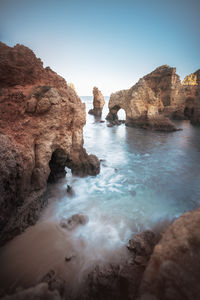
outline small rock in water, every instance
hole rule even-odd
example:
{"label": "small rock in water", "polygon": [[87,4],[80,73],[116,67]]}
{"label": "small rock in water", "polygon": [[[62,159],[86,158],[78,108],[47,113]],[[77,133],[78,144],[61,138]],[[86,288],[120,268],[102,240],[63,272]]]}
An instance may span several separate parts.
{"label": "small rock in water", "polygon": [[73,196],[75,194],[73,188],[69,185],[67,185],[67,193],[71,196]]}
{"label": "small rock in water", "polygon": [[72,254],[67,254],[65,257],[65,261],[67,262],[72,261],[70,260],[76,256],[73,252]]}
{"label": "small rock in water", "polygon": [[106,121],[104,120],[100,120],[100,123],[104,123]]}
{"label": "small rock in water", "polygon": [[62,218],[60,222],[60,226],[69,230],[73,230],[75,228],[79,225],[85,225],[89,220],[89,218],[85,215],[80,214],[76,214],[74,215],[69,218]]}
{"label": "small rock in water", "polygon": [[136,196],[136,191],[134,190],[130,192],[132,193],[131,194],[132,196]]}
{"label": "small rock in water", "polygon": [[106,162],[106,160],[104,159],[100,159],[100,162]]}

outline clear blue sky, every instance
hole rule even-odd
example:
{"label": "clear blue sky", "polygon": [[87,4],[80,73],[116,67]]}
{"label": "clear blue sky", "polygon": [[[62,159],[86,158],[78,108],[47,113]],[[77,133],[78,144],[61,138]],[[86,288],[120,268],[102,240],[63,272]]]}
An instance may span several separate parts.
{"label": "clear blue sky", "polygon": [[106,96],[115,91],[131,87],[141,77],[150,72],[159,65],[166,64],[177,67],[177,71],[181,78],[200,68],[200,0],[98,0],[0,0],[0,40],[11,46],[20,43],[30,47],[43,61],[45,66],[49,66],[69,82],[73,82],[80,95],[90,95],[94,85],[98,86]]}

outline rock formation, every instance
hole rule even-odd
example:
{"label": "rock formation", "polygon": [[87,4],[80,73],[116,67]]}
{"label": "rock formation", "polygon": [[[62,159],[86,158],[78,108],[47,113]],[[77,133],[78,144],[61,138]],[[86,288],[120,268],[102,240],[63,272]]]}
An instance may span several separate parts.
{"label": "rock formation", "polygon": [[183,85],[186,85],[191,86],[191,85],[195,86],[200,85],[200,69],[196,71],[197,72],[192,73],[184,78],[183,83]]}
{"label": "rock formation", "polygon": [[159,243],[155,247],[149,263],[145,271],[140,290],[141,296],[141,300],[151,299],[158,300],[195,300],[200,299],[200,287],[199,283],[200,265],[200,210],[185,213],[179,218],[167,229]]}
{"label": "rock formation", "polygon": [[147,265],[151,254],[155,245],[158,240],[158,238],[153,232],[149,231],[145,231],[141,233],[134,236],[129,242],[127,247],[130,251],[127,250],[127,255],[128,259],[120,263],[113,263],[102,265],[96,265],[94,269],[88,275],[84,284],[83,290],[80,291],[81,299],[86,300],[94,299],[103,300],[111,300],[109,299],[123,300],[136,299],[141,280],[145,269]]}
{"label": "rock formation", "polygon": [[[184,85],[193,81],[188,79],[183,81],[184,84],[181,84],[179,76],[176,73],[176,68],[173,68],[166,65],[163,65],[141,79],[132,87],[128,90],[124,90],[111,94],[109,102],[109,113],[106,118],[113,124],[118,124],[118,118],[117,113],[120,108],[124,109],[126,116],[126,125],[131,126],[136,126],[155,130],[168,131],[173,131],[177,129],[170,119],[196,119],[198,124],[199,108],[198,104],[199,102],[199,72],[197,71],[194,76],[190,75],[190,76],[197,85]],[[198,108],[193,110],[194,106]]]}
{"label": "rock formation", "polygon": [[163,66],[158,68],[154,71],[148,75],[139,80],[135,85],[128,90],[123,90],[111,95],[109,103],[109,113],[106,119],[112,122],[118,119],[117,115],[117,111],[121,108],[125,110],[126,116],[126,125],[131,126],[138,126],[144,128],[148,128],[156,130],[171,131],[177,130],[175,126],[169,119],[165,117],[163,113],[165,105],[168,105],[171,101],[172,95],[177,94],[176,86],[180,84],[180,80],[176,74],[175,68],[171,68],[167,66]]}
{"label": "rock formation", "polygon": [[65,80],[54,72],[48,67],[44,69],[41,60],[37,58],[31,50],[22,45],[17,45],[12,48],[0,42],[0,166],[1,171],[0,178],[0,221],[1,243],[19,233],[30,224],[34,224],[45,201],[45,193],[47,181],[53,182],[65,175],[65,166],[69,166],[74,174],[83,176],[88,175],[96,175],[99,171],[100,162],[96,156],[87,154],[83,146],[83,135],[82,130],[86,120],[85,107],[73,89],[68,86]]}
{"label": "rock formation", "polygon": [[92,114],[96,116],[101,116],[104,104],[105,104],[105,101],[103,96],[100,90],[96,87],[94,87],[93,90],[93,109],[89,110],[88,114]]}
{"label": "rock formation", "polygon": [[183,85],[184,105],[184,109],[183,114],[184,112],[184,117],[189,119],[190,121],[191,119],[191,123],[199,125],[200,123],[200,70],[197,70],[196,72],[189,75],[185,77],[183,81]]}
{"label": "rock formation", "polygon": [[7,295],[0,299],[5,300],[28,300],[26,299],[33,300],[56,300],[60,300],[62,299],[60,296],[59,292],[56,290],[50,290],[47,283],[41,283],[33,287],[31,287],[24,290],[20,290],[15,293],[11,295]]}

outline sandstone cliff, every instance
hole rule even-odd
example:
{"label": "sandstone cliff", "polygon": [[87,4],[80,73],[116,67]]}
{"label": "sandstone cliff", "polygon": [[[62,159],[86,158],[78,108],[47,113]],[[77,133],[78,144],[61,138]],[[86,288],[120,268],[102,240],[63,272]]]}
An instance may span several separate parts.
{"label": "sandstone cliff", "polygon": [[93,109],[92,109],[87,113],[92,114],[96,116],[101,116],[104,104],[105,104],[105,101],[103,96],[100,90],[96,87],[94,87],[93,90]]}
{"label": "sandstone cliff", "polygon": [[197,71],[187,76],[186,77],[183,81],[183,92],[185,101],[184,102],[184,114],[186,118],[190,119],[193,124],[200,124],[200,70],[197,70]]}
{"label": "sandstone cliff", "polygon": [[83,176],[88,175],[96,175],[99,171],[99,161],[96,156],[87,154],[83,146],[83,128],[86,119],[85,106],[72,88],[68,86],[65,80],[54,72],[48,67],[44,69],[41,60],[37,58],[31,50],[22,45],[17,45],[12,48],[0,42],[0,149],[1,165],[0,184],[0,220],[1,242],[19,233],[29,225],[35,222],[45,201],[44,194],[48,180],[52,182],[65,175],[65,166],[69,166],[74,174]]}
{"label": "sandstone cliff", "polygon": [[200,299],[200,288],[199,284],[200,264],[200,210],[192,212],[188,212],[184,214],[171,225],[164,234],[160,242],[156,246],[146,269],[142,282],[140,291],[142,295],[140,299],[143,300],[149,299],[160,300],[195,300]]}
{"label": "sandstone cliff", "polygon": [[165,106],[169,105],[173,102],[173,98],[177,93],[176,85],[180,85],[180,81],[178,75],[176,75],[176,69],[169,67],[165,65],[165,66],[160,67],[148,75],[139,80],[135,85],[128,90],[120,91],[111,95],[109,103],[109,112],[107,119],[112,122],[118,119],[117,113],[120,108],[124,109],[126,114],[126,125],[131,126],[137,126],[157,130],[168,131],[172,131],[177,130],[175,126],[168,118],[164,116],[164,112]]}
{"label": "sandstone cliff", "polygon": [[183,85],[190,85],[188,86],[195,85],[193,86],[197,85],[200,85],[200,70],[195,71],[197,72],[192,73],[184,78],[183,83]]}
{"label": "sandstone cliff", "polygon": [[175,125],[168,119],[188,119],[195,123],[200,123],[200,84],[199,86],[200,70],[188,76],[184,80],[182,85],[179,77],[176,73],[176,68],[173,68],[166,65],[163,65],[141,79],[132,87],[128,90],[124,90],[111,94],[109,102],[109,112],[107,119],[114,124],[117,124],[117,113],[120,108],[124,109],[126,114],[126,125],[165,131],[171,131],[176,130]]}

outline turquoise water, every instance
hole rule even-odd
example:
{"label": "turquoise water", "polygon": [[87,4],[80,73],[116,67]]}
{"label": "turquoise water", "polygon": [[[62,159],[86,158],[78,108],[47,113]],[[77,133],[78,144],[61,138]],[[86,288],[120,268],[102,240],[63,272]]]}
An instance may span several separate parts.
{"label": "turquoise water", "polygon": [[[59,183],[53,193],[61,194],[52,211],[52,217],[69,216],[74,213],[83,213],[89,216],[90,222],[81,232],[91,239],[96,239],[98,234],[105,242],[124,243],[130,238],[131,234],[153,226],[165,220],[172,220],[184,212],[196,208],[200,202],[200,128],[194,127],[187,121],[177,122],[183,131],[168,133],[154,132],[128,127],[122,125],[109,128],[106,123],[100,123],[98,118],[87,114],[87,123],[84,129],[84,145],[88,153],[96,154],[102,161],[100,174],[95,177],[79,178],[74,178],[68,173],[67,177]],[[70,199],[65,192],[67,183],[72,185],[76,195]],[[92,97],[82,97],[82,101],[86,103],[87,112],[92,106]],[[104,120],[108,110],[105,104],[102,120]],[[119,112],[123,118],[123,112]]]}
{"label": "turquoise water", "polygon": [[[96,154],[102,161],[100,174],[95,177],[78,178],[71,175],[71,171],[67,170],[66,178],[60,180],[57,184],[49,186],[49,202],[37,224],[31,227],[24,233],[14,239],[0,250],[0,263],[1,267],[0,280],[0,287],[29,286],[38,283],[51,268],[68,281],[69,293],[77,291],[78,284],[82,282],[82,278],[95,263],[104,263],[126,258],[126,250],[124,246],[133,234],[145,229],[159,227],[189,210],[195,209],[200,203],[200,127],[193,127],[187,120],[176,124],[184,130],[171,133],[151,132],[122,125],[109,128],[105,122],[101,124],[99,119],[87,114],[87,123],[84,128],[84,145],[88,153]],[[88,223],[78,227],[71,232],[58,226],[62,217],[66,218],[78,213],[85,214],[89,219]],[[92,106],[92,97],[82,97],[82,101],[86,103],[87,112]],[[71,185],[75,193],[71,198],[67,193],[67,185]],[[73,259],[66,264],[64,256],[73,254]],[[108,110],[106,105],[101,119],[104,120]],[[120,111],[120,117],[124,118],[124,113]]]}

